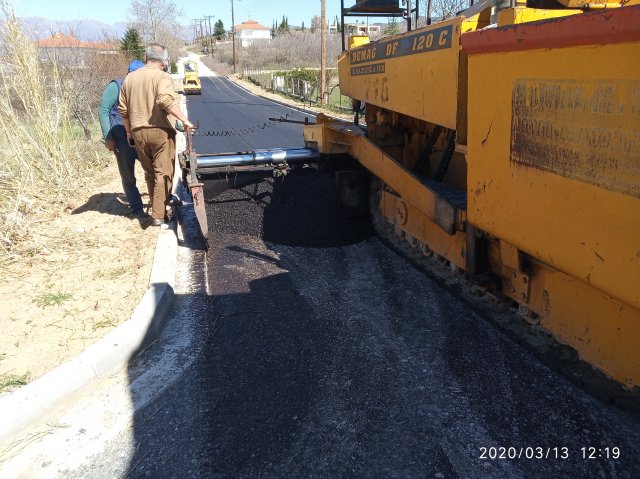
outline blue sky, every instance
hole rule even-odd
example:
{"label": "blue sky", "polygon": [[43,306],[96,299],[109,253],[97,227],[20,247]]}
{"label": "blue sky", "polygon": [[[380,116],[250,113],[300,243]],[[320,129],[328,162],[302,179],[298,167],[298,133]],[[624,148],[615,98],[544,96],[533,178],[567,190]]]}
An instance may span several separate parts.
{"label": "blue sky", "polygon": [[[58,21],[75,20],[98,20],[108,24],[119,22],[126,22],[129,17],[130,0],[110,0],[102,2],[91,0],[12,0],[17,16],[39,16]],[[266,26],[271,27],[274,19],[280,21],[283,15],[287,16],[290,25],[300,25],[303,21],[308,28],[312,16],[320,14],[321,0],[234,0],[235,19],[236,25],[250,18],[258,21]],[[231,27],[231,0],[174,0],[173,2],[185,11],[181,23],[190,24],[192,19],[199,18],[205,15],[214,15],[212,22],[221,19],[227,29]],[[340,12],[340,0],[327,0],[327,16],[330,22]],[[354,0],[345,0],[345,7],[355,4]]]}

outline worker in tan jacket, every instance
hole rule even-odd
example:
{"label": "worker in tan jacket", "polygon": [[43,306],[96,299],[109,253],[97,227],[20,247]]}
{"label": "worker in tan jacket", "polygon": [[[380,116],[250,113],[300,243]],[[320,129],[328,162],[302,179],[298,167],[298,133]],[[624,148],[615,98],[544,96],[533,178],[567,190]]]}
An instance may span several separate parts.
{"label": "worker in tan jacket", "polygon": [[147,47],[145,53],[145,66],[127,75],[120,91],[118,109],[122,117],[130,144],[135,145],[140,162],[145,172],[145,178],[151,200],[151,225],[159,226],[168,220],[167,207],[170,202],[175,164],[175,119],[181,120],[185,127],[194,128],[180,109],[174,89],[171,76],[166,72],[168,68],[168,52],[164,46],[154,43]]}

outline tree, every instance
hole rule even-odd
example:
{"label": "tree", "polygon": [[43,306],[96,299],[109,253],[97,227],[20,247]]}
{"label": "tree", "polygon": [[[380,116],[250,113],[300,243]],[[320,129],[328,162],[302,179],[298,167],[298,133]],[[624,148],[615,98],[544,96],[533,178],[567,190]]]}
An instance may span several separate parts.
{"label": "tree", "polygon": [[336,27],[336,31],[337,33],[341,33],[342,31],[342,23],[339,19],[337,15],[334,18],[334,24]]}
{"label": "tree", "polygon": [[219,39],[220,39],[225,36],[225,30],[223,22],[220,19],[215,23],[214,28],[214,36]]}
{"label": "tree", "polygon": [[311,25],[310,29],[311,33],[315,33],[321,26],[321,20],[320,16],[316,15],[312,17],[311,21]]}
{"label": "tree", "polygon": [[290,33],[290,31],[288,23],[288,18],[283,15],[282,20],[279,25],[276,28],[278,34],[283,34]]}
{"label": "tree", "polygon": [[163,44],[171,50],[181,47],[183,43],[181,40],[184,35],[183,29],[178,20],[183,14],[182,10],[178,8],[176,4],[169,0],[131,0],[130,14],[133,18],[131,26],[137,29],[141,34],[144,40],[149,43],[154,42]]}
{"label": "tree", "polygon": [[121,50],[133,59],[137,59],[142,60],[144,55],[144,48],[142,40],[140,34],[134,27],[128,28],[123,37],[120,41]]}
{"label": "tree", "polygon": [[[419,0],[421,4],[420,10],[425,16],[429,13],[433,22],[454,17],[456,13],[470,6],[469,0],[430,0]],[[422,17],[420,20],[420,27],[422,23]],[[430,12],[427,10],[430,5]],[[423,22],[426,24],[426,17]]]}
{"label": "tree", "polygon": [[383,35],[388,36],[394,35],[400,33],[400,29],[397,21],[395,17],[393,18],[392,18],[388,21],[388,25],[383,29]]}
{"label": "tree", "polygon": [[305,25],[304,21],[302,21],[301,30],[302,31],[304,32],[305,30]]}

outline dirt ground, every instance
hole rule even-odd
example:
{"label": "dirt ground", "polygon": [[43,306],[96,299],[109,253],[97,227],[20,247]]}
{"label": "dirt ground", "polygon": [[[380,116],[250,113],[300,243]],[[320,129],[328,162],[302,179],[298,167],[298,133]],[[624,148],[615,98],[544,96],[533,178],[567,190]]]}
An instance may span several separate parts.
{"label": "dirt ground", "polygon": [[[3,273],[4,280],[0,285],[2,304],[0,315],[0,394],[4,394],[27,382],[33,381],[58,365],[72,358],[129,318],[148,286],[159,228],[144,229],[138,220],[130,218],[114,157],[100,174],[92,187],[66,199],[50,215],[35,226],[35,242],[32,255],[8,266]],[[137,163],[136,177],[144,202],[149,203],[142,170]]]}

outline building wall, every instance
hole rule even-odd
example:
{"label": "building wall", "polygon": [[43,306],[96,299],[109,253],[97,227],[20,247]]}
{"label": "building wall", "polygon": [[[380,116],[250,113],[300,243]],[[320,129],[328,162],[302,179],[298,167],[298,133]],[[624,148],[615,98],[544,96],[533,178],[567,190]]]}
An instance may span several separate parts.
{"label": "building wall", "polygon": [[238,32],[241,47],[247,47],[251,45],[256,41],[271,40],[271,34],[269,30],[257,29],[255,30],[251,29],[243,29]]}

